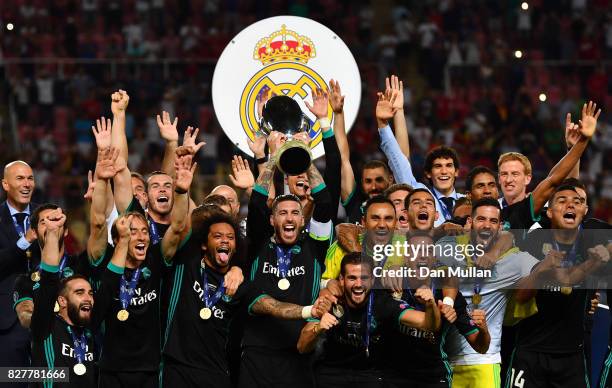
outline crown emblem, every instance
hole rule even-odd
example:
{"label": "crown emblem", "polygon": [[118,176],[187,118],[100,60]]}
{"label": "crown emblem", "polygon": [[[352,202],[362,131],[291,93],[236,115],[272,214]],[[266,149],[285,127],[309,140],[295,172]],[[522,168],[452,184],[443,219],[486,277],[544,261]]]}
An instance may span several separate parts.
{"label": "crown emblem", "polygon": [[270,35],[259,40],[254,50],[253,56],[255,60],[260,60],[264,66],[278,62],[288,61],[306,64],[309,59],[316,56],[316,52],[312,41],[307,37],[299,34],[294,31],[286,29],[286,25],[282,25],[280,31],[275,31]]}

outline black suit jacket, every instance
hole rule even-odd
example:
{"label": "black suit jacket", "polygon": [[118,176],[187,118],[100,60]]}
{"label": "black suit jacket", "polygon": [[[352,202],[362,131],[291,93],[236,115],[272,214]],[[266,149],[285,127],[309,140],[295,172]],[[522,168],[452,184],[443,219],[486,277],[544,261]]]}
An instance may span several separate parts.
{"label": "black suit jacket", "polygon": [[[19,238],[19,236],[16,230],[6,200],[0,206],[0,330],[4,330],[13,325],[17,317],[13,309],[13,295],[15,279],[20,274],[28,272],[28,262],[25,251],[21,250],[16,244]],[[40,249],[38,244],[35,240],[30,247],[31,257],[36,263],[40,260]],[[30,203],[30,212],[33,212],[37,205]]]}

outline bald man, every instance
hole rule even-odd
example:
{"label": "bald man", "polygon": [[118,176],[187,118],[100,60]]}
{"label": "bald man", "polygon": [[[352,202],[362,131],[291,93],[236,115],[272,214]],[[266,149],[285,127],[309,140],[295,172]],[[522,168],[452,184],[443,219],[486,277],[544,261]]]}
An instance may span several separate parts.
{"label": "bald man", "polygon": [[36,238],[35,234],[30,227],[29,217],[37,205],[31,204],[31,199],[35,188],[35,184],[32,168],[24,161],[15,161],[5,165],[2,187],[6,194],[6,200],[0,206],[0,345],[0,367],[8,366],[17,367],[29,365],[29,332],[20,326],[16,315],[12,308],[14,302],[13,297],[14,283],[19,274],[30,273],[32,269],[29,260],[40,256],[40,251],[37,244],[32,244]]}
{"label": "bald man", "polygon": [[235,217],[237,217],[240,209],[240,202],[238,196],[236,192],[232,187],[225,185],[219,185],[212,190],[210,194],[214,194],[219,195],[226,198],[231,208],[231,214]]}

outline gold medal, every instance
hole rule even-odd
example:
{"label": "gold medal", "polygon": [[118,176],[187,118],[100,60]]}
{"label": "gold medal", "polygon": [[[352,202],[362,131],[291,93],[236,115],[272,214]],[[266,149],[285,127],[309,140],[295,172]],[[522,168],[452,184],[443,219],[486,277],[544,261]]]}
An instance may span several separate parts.
{"label": "gold medal", "polygon": [[212,311],[210,308],[206,307],[205,307],[200,310],[200,318],[204,320],[206,320],[210,319],[212,315]]}
{"label": "gold medal", "polygon": [[479,294],[474,294],[472,297],[472,302],[474,305],[478,305],[480,304],[482,300],[482,296]]}
{"label": "gold medal", "polygon": [[402,295],[402,291],[394,291],[392,294],[392,298],[399,301],[400,299],[401,301]]}
{"label": "gold medal", "polygon": [[32,272],[31,276],[31,280],[34,282],[39,282],[41,277],[39,271],[34,271],[36,272]]}
{"label": "gold medal", "polygon": [[282,290],[286,290],[290,287],[290,283],[288,279],[284,278],[278,281],[278,288]]}
{"label": "gold medal", "polygon": [[567,287],[561,287],[561,293],[565,295],[570,295],[572,293],[573,289],[574,288],[570,287],[566,286]]}
{"label": "gold medal", "polygon": [[30,250],[27,250],[26,252],[26,256],[28,259],[31,258],[32,254]]}
{"label": "gold medal", "polygon": [[335,304],[334,304],[332,308],[332,313],[336,318],[340,319],[344,314],[344,310],[342,306],[343,305]]}
{"label": "gold medal", "polygon": [[54,307],[54,312],[57,313],[60,311],[60,308],[58,303],[57,302],[56,300]]}
{"label": "gold medal", "polygon": [[120,321],[126,321],[129,317],[129,312],[125,309],[121,309],[117,314],[117,319]]}

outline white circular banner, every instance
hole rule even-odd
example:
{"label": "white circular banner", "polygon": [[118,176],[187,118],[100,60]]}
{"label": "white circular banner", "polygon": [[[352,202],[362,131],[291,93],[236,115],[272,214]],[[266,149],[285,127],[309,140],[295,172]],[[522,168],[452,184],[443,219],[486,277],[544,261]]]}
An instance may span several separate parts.
{"label": "white circular banner", "polygon": [[[361,91],[361,80],[356,62],[347,46],[333,31],[321,24],[306,18],[291,16],[278,16],[259,21],[247,27],[232,39],[219,58],[213,75],[212,94],[215,113],[224,131],[231,141],[244,152],[252,156],[246,138],[253,140],[258,127],[259,117],[257,98],[262,90],[269,89],[273,94],[290,96],[296,100],[304,113],[314,124],[310,133],[313,157],[317,158],[324,154],[321,131],[315,117],[305,106],[304,101],[312,102],[312,91],[317,88],[329,89],[328,83],[330,79],[339,81],[343,95],[346,95],[344,110],[347,132],[355,121],[360,103]],[[333,111],[328,106],[328,118],[333,121]]]}

